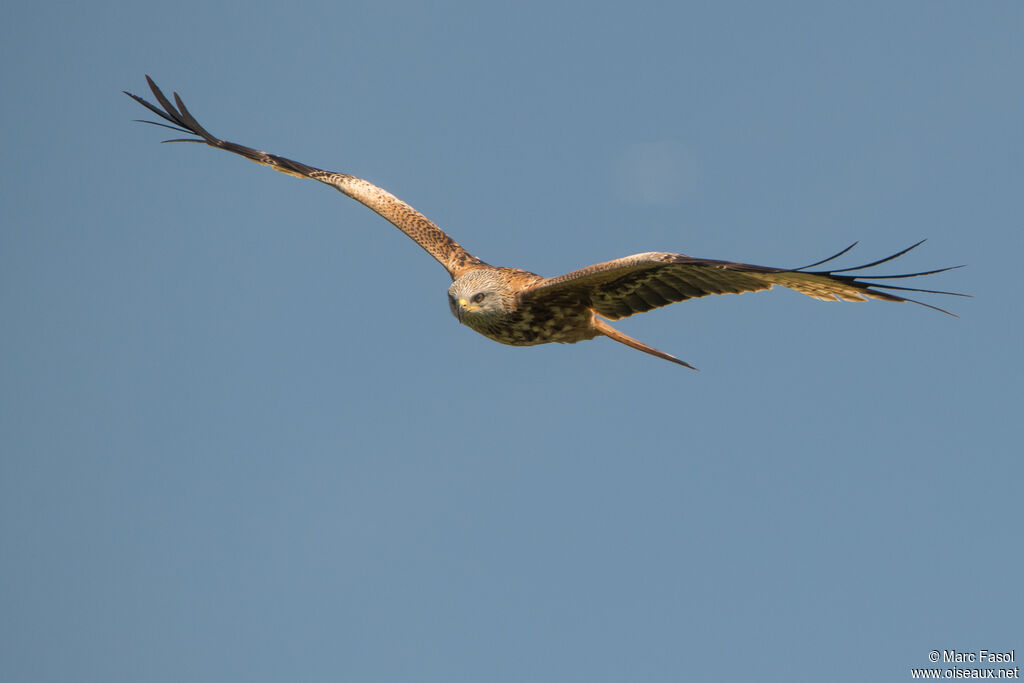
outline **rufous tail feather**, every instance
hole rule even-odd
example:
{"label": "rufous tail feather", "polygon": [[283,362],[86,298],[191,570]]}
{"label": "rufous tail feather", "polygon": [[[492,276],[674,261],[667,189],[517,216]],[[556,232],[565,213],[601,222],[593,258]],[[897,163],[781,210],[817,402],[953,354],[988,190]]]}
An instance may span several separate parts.
{"label": "rufous tail feather", "polygon": [[684,366],[693,370],[699,370],[688,363],[662,351],[656,349],[628,336],[620,331],[612,327],[606,322],[595,315],[592,322],[595,329],[603,335],[613,340],[638,350],[668,361]]}

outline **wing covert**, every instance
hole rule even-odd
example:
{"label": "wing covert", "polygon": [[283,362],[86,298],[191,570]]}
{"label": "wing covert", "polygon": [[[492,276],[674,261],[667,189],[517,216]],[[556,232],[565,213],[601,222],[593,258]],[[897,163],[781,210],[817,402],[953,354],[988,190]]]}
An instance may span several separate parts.
{"label": "wing covert", "polygon": [[[782,269],[728,261],[695,258],[681,254],[654,252],[638,254],[594,265],[563,275],[539,281],[522,295],[536,302],[548,298],[581,300],[601,316],[615,320],[684,300],[718,294],[740,293],[767,290],[778,284],[822,301],[864,301],[870,298],[896,302],[909,301],[952,315],[943,309],[889,292],[882,289],[965,296],[957,293],[897,286],[861,280],[863,276],[839,274],[871,267],[899,256],[919,245],[913,246],[887,258],[855,268],[811,272],[801,269]],[[943,272],[951,267],[924,272],[874,277],[870,279],[886,279],[914,277]],[[819,265],[841,254],[845,252],[811,265]]]}

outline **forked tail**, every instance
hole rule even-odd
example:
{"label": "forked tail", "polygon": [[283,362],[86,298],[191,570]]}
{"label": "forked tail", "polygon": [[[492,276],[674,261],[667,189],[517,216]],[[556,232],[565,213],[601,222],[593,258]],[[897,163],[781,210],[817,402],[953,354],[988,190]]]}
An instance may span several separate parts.
{"label": "forked tail", "polygon": [[656,349],[628,336],[620,331],[612,327],[602,319],[595,315],[592,321],[594,328],[603,335],[613,340],[638,350],[668,361],[684,366],[693,370],[698,370],[697,368],[669,354]]}

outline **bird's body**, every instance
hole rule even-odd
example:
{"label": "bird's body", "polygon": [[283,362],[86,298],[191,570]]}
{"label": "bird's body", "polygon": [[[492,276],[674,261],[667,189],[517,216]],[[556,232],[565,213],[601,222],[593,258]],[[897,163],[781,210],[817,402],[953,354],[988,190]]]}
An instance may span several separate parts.
{"label": "bird's body", "polygon": [[449,289],[449,305],[458,320],[492,340],[513,346],[526,346],[552,342],[580,342],[588,327],[587,317],[582,311],[556,307],[543,310],[523,300],[519,294],[533,284],[544,279],[540,276],[520,269],[487,267],[470,271],[455,280]]}
{"label": "bird's body", "polygon": [[[576,297],[539,304],[523,294],[545,278],[520,269],[487,267],[473,270],[456,279],[449,289],[449,302],[454,315],[467,326],[495,341],[514,346],[528,346],[553,342],[572,343],[592,338],[598,334],[592,327],[593,313]],[[472,297],[481,297],[475,303]]]}
{"label": "bird's body", "polygon": [[[847,252],[853,245],[831,257],[802,268],[781,269],[660,252],[648,252],[589,266],[551,279],[521,269],[494,267],[472,255],[422,214],[387,191],[367,181],[349,174],[326,171],[295,161],[216,138],[199,125],[175,92],[173,105],[147,75],[149,86],[162,109],[131,93],[125,93],[169,123],[149,122],[197,137],[172,140],[198,142],[229,151],[289,175],[316,180],[330,186],[370,208],[395,225],[445,267],[453,281],[448,291],[450,309],[459,321],[494,341],[515,346],[577,342],[603,336],[658,357],[691,368],[687,363],[625,335],[606,323],[682,300],[710,295],[764,290],[780,285],[821,300],[865,301],[870,298],[896,302],[909,301],[941,310],[882,289],[949,294],[953,293],[866,282],[848,272],[868,268],[901,256],[921,242],[893,255],[859,267],[821,271],[808,271]],[[876,279],[914,278],[951,269],[943,268],[924,272],[872,277]]]}

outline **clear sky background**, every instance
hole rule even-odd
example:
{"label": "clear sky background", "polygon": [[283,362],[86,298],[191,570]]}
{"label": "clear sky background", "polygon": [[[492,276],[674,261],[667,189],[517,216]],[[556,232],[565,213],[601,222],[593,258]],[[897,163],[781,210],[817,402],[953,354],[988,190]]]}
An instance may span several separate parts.
{"label": "clear sky background", "polygon": [[[1022,322],[1019,283],[1024,185],[1024,5],[1020,3],[313,3],[17,3],[6,9],[2,32],[3,148],[0,247],[0,680],[16,682],[524,681],[907,680],[933,649],[1024,651],[1022,567]],[[961,319],[907,304],[825,304],[784,290],[687,302],[619,323],[625,332],[701,367],[694,373],[605,340],[530,348],[504,347],[459,326],[446,307],[446,272],[384,220],[335,192],[197,145],[159,145],[167,131],[131,122],[147,114],[119,91],[145,92],[144,73],[183,96],[201,122],[224,138],[370,179],[413,204],[483,260],[551,275],[635,252],[663,250],[777,266],[800,267],[860,240],[843,264],[858,265],[929,238],[888,273],[969,263],[928,283],[977,298],[929,297]]]}

